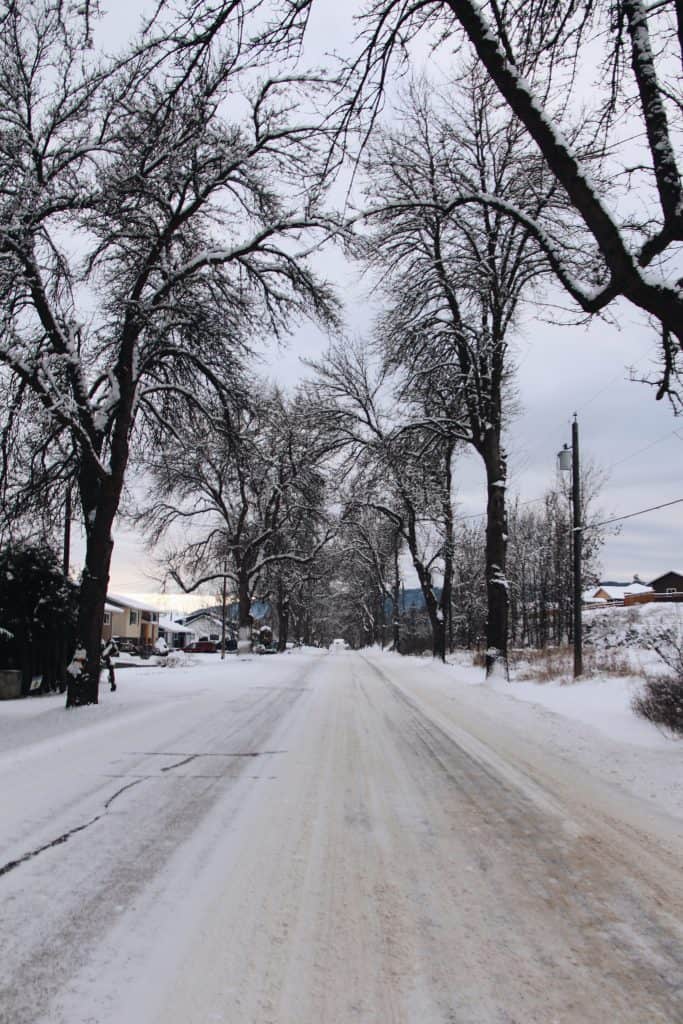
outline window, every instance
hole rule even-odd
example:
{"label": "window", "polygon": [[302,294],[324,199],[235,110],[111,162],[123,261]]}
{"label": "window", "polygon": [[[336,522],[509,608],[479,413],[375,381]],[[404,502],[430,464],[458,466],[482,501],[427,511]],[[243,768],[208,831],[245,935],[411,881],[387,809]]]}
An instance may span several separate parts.
{"label": "window", "polygon": [[667,587],[666,589],[666,593],[669,594],[673,594],[677,592],[676,588],[674,587]]}
{"label": "window", "polygon": [[111,612],[107,611],[104,612],[103,624],[106,625],[111,625]]}
{"label": "window", "polygon": [[138,611],[130,609],[129,621],[130,625],[138,625]]}

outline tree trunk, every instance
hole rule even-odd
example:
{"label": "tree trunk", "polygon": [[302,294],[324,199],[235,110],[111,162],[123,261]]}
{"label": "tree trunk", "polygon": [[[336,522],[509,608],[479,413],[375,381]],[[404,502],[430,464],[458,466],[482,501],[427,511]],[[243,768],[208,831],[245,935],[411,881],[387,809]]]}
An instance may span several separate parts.
{"label": "tree trunk", "polygon": [[450,618],[453,580],[454,530],[453,513],[451,496],[452,484],[452,470],[453,448],[449,448],[446,454],[442,512],[444,519],[444,539],[443,558],[444,562],[442,590],[439,602],[440,618],[440,640],[441,648],[440,655],[441,659],[445,663],[448,631],[448,622]]}
{"label": "tree trunk", "polygon": [[407,515],[407,532],[406,537],[409,549],[425,602],[432,633],[432,649],[433,657],[438,657],[445,662],[446,624],[432,587],[431,573],[419,557],[416,526],[416,518],[414,510],[410,509]]}
{"label": "tree trunk", "polygon": [[117,470],[104,476],[93,461],[84,458],[79,472],[79,491],[86,532],[86,552],[80,587],[76,634],[76,652],[68,669],[66,708],[98,703],[102,628],[113,546],[112,527],[119,506],[128,454],[127,436],[123,426],[118,424],[112,444],[112,459],[117,465]]}
{"label": "tree trunk", "polygon": [[432,619],[430,618],[432,628],[433,640],[433,657],[438,657],[444,664],[446,660],[446,625],[441,608],[437,608],[437,615]]}
{"label": "tree trunk", "polygon": [[507,578],[505,574],[506,564],[507,532],[505,502],[506,478],[506,463],[497,437],[491,436],[487,441],[484,456],[487,478],[486,566],[487,606],[486,643],[486,677],[494,673],[500,663],[507,669],[508,620],[509,595]]}
{"label": "tree trunk", "polygon": [[238,653],[250,653],[252,646],[251,636],[252,620],[250,612],[251,606],[251,600],[248,574],[241,565],[238,570]]}
{"label": "tree trunk", "polygon": [[392,601],[392,639],[394,652],[400,653],[400,587],[399,550],[399,532],[396,530],[394,544],[394,574],[391,599]]}
{"label": "tree trunk", "polygon": [[66,707],[98,703],[102,627],[113,545],[111,534],[115,511],[108,509],[98,511],[91,529],[87,533],[85,566],[83,571],[80,588],[76,648],[85,650],[85,662],[79,674],[68,673]]}
{"label": "tree trunk", "polygon": [[282,581],[278,580],[276,600],[276,607],[278,619],[278,652],[285,652],[288,639],[289,628],[290,608],[289,596],[285,591]]}

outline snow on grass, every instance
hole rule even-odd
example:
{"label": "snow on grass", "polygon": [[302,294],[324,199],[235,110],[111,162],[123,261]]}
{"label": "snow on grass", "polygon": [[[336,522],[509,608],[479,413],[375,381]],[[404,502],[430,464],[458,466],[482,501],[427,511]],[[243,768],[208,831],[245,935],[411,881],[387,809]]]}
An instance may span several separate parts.
{"label": "snow on grass", "polygon": [[632,697],[642,683],[642,678],[634,676],[628,677],[616,677],[599,676],[569,683],[559,680],[541,684],[527,681],[513,680],[509,683],[498,678],[492,683],[496,690],[508,693],[516,699],[539,705],[563,717],[585,723],[611,739],[640,746],[658,748],[670,745],[672,740],[647,721],[635,715],[631,708]]}
{"label": "snow on grass", "polygon": [[[0,702],[0,763],[47,753],[50,745],[93,738],[104,732],[117,729],[124,721],[138,721],[185,702],[197,700],[223,690],[226,685],[257,683],[262,659],[257,656],[227,655],[223,662],[219,654],[194,654],[185,656],[183,662],[168,666],[157,664],[156,659],[143,660],[126,655],[118,660],[132,667],[116,667],[117,692],[111,693],[103,671],[99,692],[99,704],[65,710],[65,696],[58,693]],[[288,666],[298,652],[289,652],[283,658]]]}

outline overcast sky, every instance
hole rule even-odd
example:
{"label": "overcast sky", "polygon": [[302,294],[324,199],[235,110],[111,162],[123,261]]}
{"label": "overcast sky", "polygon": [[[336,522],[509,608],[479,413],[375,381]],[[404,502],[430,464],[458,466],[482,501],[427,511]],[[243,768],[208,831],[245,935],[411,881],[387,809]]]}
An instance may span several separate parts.
{"label": "overcast sky", "polygon": [[[531,309],[515,341],[520,411],[508,428],[507,445],[510,460],[509,493],[527,502],[540,497],[555,479],[557,451],[571,440],[571,414],[578,412],[582,458],[593,462],[608,475],[598,504],[606,517],[624,515],[683,497],[683,421],[675,419],[668,403],[655,401],[653,388],[629,381],[631,367],[637,376],[647,376],[656,367],[656,339],[651,329],[633,308],[624,305],[610,309],[619,319],[619,327],[596,320],[587,328],[554,325]],[[619,534],[608,539],[602,554],[603,578],[628,580],[637,572],[645,580],[671,569],[683,570],[683,503],[623,521]],[[138,537],[122,528],[116,533],[110,589],[120,592],[153,591],[151,560]],[[294,386],[304,371],[299,357],[320,356],[328,342],[315,327],[303,326],[293,335],[286,351],[264,344],[262,370],[282,383]],[[351,32],[350,10],[359,4],[318,0],[309,32],[309,58],[317,60],[333,45],[342,49]],[[369,331],[372,309],[365,285],[337,252],[323,256],[324,271],[338,283],[347,305],[349,330],[354,333]],[[484,476],[478,459],[468,456],[456,469],[458,515],[481,514],[485,506]],[[113,5],[105,23],[108,40],[123,39],[141,5],[135,0]],[[73,559],[75,568],[83,547],[75,537]]]}

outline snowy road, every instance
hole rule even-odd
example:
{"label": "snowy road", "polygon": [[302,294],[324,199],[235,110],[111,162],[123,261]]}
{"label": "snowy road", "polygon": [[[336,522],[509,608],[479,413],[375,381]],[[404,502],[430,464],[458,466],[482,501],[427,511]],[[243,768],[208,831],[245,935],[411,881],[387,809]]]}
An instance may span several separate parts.
{"label": "snowy road", "polygon": [[675,1024],[683,1020],[683,845],[681,820],[590,773],[584,761],[570,769],[537,708],[515,712],[514,702],[483,687],[427,686],[414,661],[340,653],[205,663],[195,670],[136,670],[97,708],[64,713],[52,698],[3,708],[0,873],[2,932],[1,1024],[348,1024],[555,1024]]}

